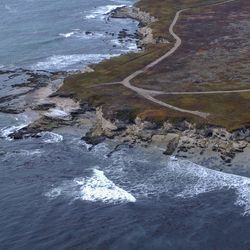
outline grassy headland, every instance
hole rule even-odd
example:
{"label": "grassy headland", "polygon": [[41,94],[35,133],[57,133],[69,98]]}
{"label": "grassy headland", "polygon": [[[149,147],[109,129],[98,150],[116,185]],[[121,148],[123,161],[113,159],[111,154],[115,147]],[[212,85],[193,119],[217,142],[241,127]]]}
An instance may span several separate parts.
{"label": "grassy headland", "polygon": [[[167,91],[197,91],[243,89],[250,88],[249,63],[246,52],[250,46],[248,32],[250,25],[248,21],[250,5],[247,0],[241,0],[217,6],[203,7],[212,4],[220,2],[222,0],[154,0],[141,0],[134,5],[158,19],[149,25],[152,30],[156,42],[145,45],[143,51],[136,53],[130,53],[113,58],[91,66],[94,72],[82,73],[72,75],[66,78],[63,85],[59,90],[59,94],[71,94],[82,103],[88,103],[94,107],[102,106],[105,114],[111,118],[116,118],[131,121],[137,116],[158,122],[186,120],[201,124],[207,123],[225,127],[230,130],[242,127],[250,122],[250,115],[242,111],[242,107],[249,107],[249,94],[238,94],[234,93],[226,95],[188,95],[162,96],[158,98],[167,103],[183,108],[209,112],[210,116],[205,120],[199,117],[165,108],[144,99],[134,92],[118,84],[108,85],[101,84],[120,81],[137,70],[141,69],[167,52],[173,45],[175,41],[169,33],[169,27],[177,11],[186,8],[192,8],[182,14],[175,27],[175,31],[181,38],[183,44],[175,53],[152,69],[133,80],[133,84],[141,88]],[[164,39],[170,43],[160,43]]]}

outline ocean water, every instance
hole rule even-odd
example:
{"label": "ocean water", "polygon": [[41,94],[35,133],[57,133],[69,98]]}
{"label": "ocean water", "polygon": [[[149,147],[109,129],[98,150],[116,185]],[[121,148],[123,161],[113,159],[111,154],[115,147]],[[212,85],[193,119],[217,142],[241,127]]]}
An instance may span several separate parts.
{"label": "ocean water", "polygon": [[[72,130],[60,129],[52,132],[43,133],[40,138],[30,138],[25,140],[11,141],[1,138],[0,143],[0,195],[1,205],[0,220],[2,230],[0,236],[0,249],[137,249],[249,249],[250,245],[249,235],[250,231],[250,178],[216,171],[185,161],[165,156],[157,149],[152,149],[122,147],[108,158],[109,153],[114,147],[113,142],[100,144],[89,151],[90,147],[84,141],[80,140],[81,135]],[[9,131],[7,126],[11,124],[15,126],[28,122],[26,117],[19,115],[1,116],[1,132],[3,136]]]}
{"label": "ocean water", "polygon": [[119,42],[118,35],[121,30],[125,28],[129,34],[135,34],[137,24],[135,21],[127,19],[120,20],[114,19],[108,19],[107,13],[116,7],[133,4],[132,0],[94,0],[90,1],[84,0],[59,0],[54,1],[44,0],[1,0],[0,5],[1,16],[0,25],[0,64],[2,68],[15,68],[17,67],[46,70],[72,70],[84,68],[87,64],[97,62],[106,58],[133,50],[137,50],[135,39],[124,39]]}
{"label": "ocean water", "polygon": [[[172,157],[164,156],[161,151],[155,148],[128,147],[124,146],[110,155],[115,146],[114,142],[108,141],[93,148],[80,139],[84,132],[76,128],[62,128],[49,132],[42,132],[38,138],[29,138],[22,140],[9,140],[8,135],[32,122],[33,114],[26,112],[19,114],[0,114],[0,249],[35,250],[59,249],[138,250],[193,249],[250,249],[250,173],[245,165],[244,176],[240,175],[240,170],[235,169],[233,174],[216,171],[193,163]],[[133,4],[129,1],[106,1],[96,0],[68,1],[26,0],[22,1],[2,0],[0,4],[1,13],[0,28],[0,62],[3,70],[19,68],[54,71],[61,70],[78,70],[90,63],[135,49],[135,40],[127,41],[119,41],[118,34],[125,27],[131,34],[135,32],[137,23],[130,20],[109,20],[106,13],[115,6]],[[20,70],[8,77],[8,73],[0,75],[0,98],[14,91],[12,85],[26,80],[27,75]]]}

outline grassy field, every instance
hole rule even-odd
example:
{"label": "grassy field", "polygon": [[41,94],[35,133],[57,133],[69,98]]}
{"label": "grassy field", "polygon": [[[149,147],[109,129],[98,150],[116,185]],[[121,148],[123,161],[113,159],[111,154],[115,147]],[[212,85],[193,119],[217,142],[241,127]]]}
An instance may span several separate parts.
{"label": "grassy field", "polygon": [[234,93],[232,94],[226,94],[192,95],[163,95],[158,98],[162,100],[173,105],[179,106],[179,107],[191,110],[197,110],[209,113],[209,117],[207,119],[207,123],[227,128],[229,130],[234,130],[238,128],[250,125],[250,93]]}
{"label": "grassy field", "polygon": [[230,130],[245,126],[250,120],[250,115],[241,108],[249,109],[249,94],[182,96],[161,96],[160,99],[181,108],[208,112],[212,114],[206,121],[194,116],[164,108],[142,98],[132,91],[120,85],[112,85],[104,86],[99,84],[120,81],[135,71],[142,68],[165,53],[173,46],[174,40],[169,34],[168,29],[177,11],[184,8],[192,8],[180,18],[174,30],[181,36],[184,45],[173,55],[145,74],[140,75],[132,84],[145,88],[168,91],[199,91],[229,89],[241,89],[250,87],[249,70],[250,66],[246,51],[250,48],[249,37],[244,36],[249,33],[232,33],[234,22],[237,18],[236,28],[241,31],[248,28],[242,26],[250,18],[244,13],[250,8],[250,4],[245,0],[240,0],[228,7],[220,7],[202,8],[206,5],[221,2],[217,0],[154,0],[141,0],[135,4],[142,10],[148,12],[158,20],[150,25],[155,38],[166,38],[171,43],[165,44],[155,44],[147,45],[142,52],[128,54],[113,58],[91,66],[95,72],[77,74],[67,77],[58,92],[62,94],[71,93],[79,101],[83,103],[87,102],[95,107],[102,106],[105,114],[111,118],[116,118],[131,121],[137,116],[158,122],[169,120],[173,122],[185,119],[195,123],[204,124],[212,124],[226,127]]}

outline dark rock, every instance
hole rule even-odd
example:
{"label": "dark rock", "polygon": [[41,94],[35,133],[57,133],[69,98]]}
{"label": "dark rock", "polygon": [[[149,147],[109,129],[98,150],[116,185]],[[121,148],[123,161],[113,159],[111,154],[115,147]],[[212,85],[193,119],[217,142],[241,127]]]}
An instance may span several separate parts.
{"label": "dark rock", "polygon": [[173,139],[169,141],[165,152],[163,153],[166,155],[172,155],[175,151],[178,146],[179,140],[179,138],[173,138]]}
{"label": "dark rock", "polygon": [[17,131],[16,131],[9,135],[10,138],[17,139],[21,139],[27,137],[36,137],[38,133],[42,132],[43,131],[50,131],[61,126],[70,125],[70,122],[68,121],[61,120],[57,119],[53,119],[48,117],[42,117],[41,119],[37,120],[31,124]]}
{"label": "dark rock", "polygon": [[178,148],[178,152],[188,152],[188,148],[185,146],[181,146]]}
{"label": "dark rock", "polygon": [[128,37],[128,33],[125,31],[120,31],[118,35],[118,39],[123,39],[127,37]]}
{"label": "dark rock", "polygon": [[80,139],[84,140],[87,144],[96,145],[102,143],[106,138],[103,136],[93,136],[88,133],[83,137]]}
{"label": "dark rock", "polygon": [[54,103],[46,103],[42,104],[39,104],[31,108],[34,110],[37,110],[46,111],[50,109],[51,108],[55,108],[56,106],[56,104]]}
{"label": "dark rock", "polygon": [[222,155],[221,158],[224,162],[229,164],[230,162],[231,164],[232,159],[230,158],[226,158],[226,157]]}
{"label": "dark rock", "polygon": [[176,129],[178,129],[180,131],[185,131],[190,129],[191,125],[191,124],[184,120],[185,121],[183,121],[176,123]]}
{"label": "dark rock", "polygon": [[56,92],[52,94],[48,97],[56,97],[69,98],[73,98],[75,96],[75,92]]}
{"label": "dark rock", "polygon": [[235,152],[225,152],[225,156],[229,157],[230,158],[234,158],[235,156]]}
{"label": "dark rock", "polygon": [[213,136],[213,130],[210,128],[205,128],[204,131],[204,137],[208,138]]}
{"label": "dark rock", "polygon": [[90,31],[86,31],[85,34],[88,35],[93,35],[94,33]]}
{"label": "dark rock", "polygon": [[89,103],[85,102],[86,103],[80,103],[80,109],[85,113],[86,112],[90,112],[95,111],[95,108],[91,105]]}
{"label": "dark rock", "polygon": [[17,140],[23,139],[24,134],[22,132],[16,131],[18,132],[14,132],[14,133],[10,135],[11,138]]}
{"label": "dark rock", "polygon": [[0,156],[5,155],[7,153],[4,151],[0,151]]}
{"label": "dark rock", "polygon": [[5,113],[15,114],[19,114],[25,111],[25,110],[20,108],[9,106],[0,106],[0,112]]}

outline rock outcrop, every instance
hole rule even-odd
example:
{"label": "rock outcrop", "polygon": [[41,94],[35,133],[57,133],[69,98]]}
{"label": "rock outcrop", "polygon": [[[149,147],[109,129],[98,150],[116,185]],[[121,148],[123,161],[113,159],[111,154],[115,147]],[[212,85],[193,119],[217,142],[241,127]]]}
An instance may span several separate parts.
{"label": "rock outcrop", "polygon": [[119,126],[120,122],[116,120],[114,121],[105,118],[101,108],[98,108],[96,112],[97,121],[95,125],[87,134],[84,138],[88,143],[97,144],[101,142],[106,138],[114,138],[122,143],[126,143],[131,145],[135,144],[139,144],[143,146],[156,146],[162,149],[166,155],[175,155],[181,157],[187,158],[191,155],[206,155],[216,157],[224,163],[229,165],[237,153],[244,152],[244,149],[248,146],[248,142],[250,139],[250,133],[245,130],[244,135],[242,131],[237,131],[230,133],[223,128],[211,127],[197,128],[192,124],[186,121],[175,123],[177,124],[166,122],[161,126],[155,123],[147,121],[143,121],[138,116],[133,123]]}
{"label": "rock outcrop", "polygon": [[124,6],[126,7],[121,7],[114,9],[116,10],[111,11],[110,16],[113,18],[130,18],[138,21],[139,23],[138,33],[139,35],[139,47],[143,47],[149,44],[163,43],[167,43],[169,42],[165,39],[157,37],[154,37],[152,29],[150,27],[151,24],[157,21],[157,19],[149,14],[149,13],[142,11],[138,8],[134,7],[128,7]]}

